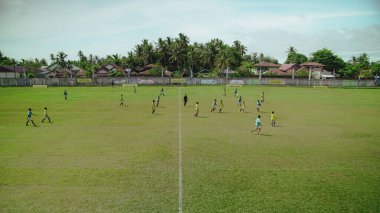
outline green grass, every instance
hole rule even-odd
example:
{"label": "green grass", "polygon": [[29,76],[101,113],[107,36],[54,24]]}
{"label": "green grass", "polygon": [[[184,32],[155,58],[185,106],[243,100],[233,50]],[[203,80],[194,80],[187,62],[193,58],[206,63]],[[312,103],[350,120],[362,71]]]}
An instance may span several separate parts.
{"label": "green grass", "polygon": [[[324,89],[277,87],[243,87],[238,90],[248,106],[245,113],[240,112],[232,95],[233,88],[227,88],[227,97],[222,97],[223,87],[205,86],[181,87],[183,192],[183,212],[190,212],[347,212],[380,212],[380,89]],[[63,88],[0,88],[0,212],[60,212],[64,211],[85,212],[103,211],[122,212],[178,212],[179,87],[165,87],[165,94],[155,116],[150,113],[152,100],[156,98],[161,87],[139,87],[136,94],[129,88],[74,88],[68,87],[69,101],[63,101]],[[262,135],[250,133],[257,114],[254,103],[263,90],[266,96],[261,113],[263,125]],[[225,104],[224,113],[213,113],[209,111],[214,98],[223,98]],[[36,115],[33,120],[41,127],[25,127],[26,113],[30,106]],[[41,124],[42,114],[44,106],[48,107],[53,124]],[[279,127],[271,127],[269,119],[272,109],[277,113]],[[200,101],[200,118],[193,117],[195,101]],[[188,107],[182,107],[182,98],[185,92],[189,97]],[[125,95],[126,106],[119,107],[119,98],[121,93]]]}

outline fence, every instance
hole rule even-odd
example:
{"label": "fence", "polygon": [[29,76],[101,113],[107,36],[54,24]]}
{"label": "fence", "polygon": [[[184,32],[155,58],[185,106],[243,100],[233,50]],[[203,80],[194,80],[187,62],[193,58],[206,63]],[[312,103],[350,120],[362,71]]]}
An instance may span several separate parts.
{"label": "fence", "polygon": [[274,78],[264,78],[260,79],[256,78],[236,78],[232,79],[218,78],[175,78],[163,77],[165,78],[157,77],[133,77],[129,78],[97,78],[93,79],[89,78],[15,78],[0,78],[0,86],[4,87],[9,86],[28,86],[37,85],[60,86],[102,86],[111,85],[113,81],[114,85],[123,84],[155,85],[185,84],[183,85],[219,85],[240,83],[246,85],[268,85],[311,86],[346,87],[371,87],[376,86],[374,80],[357,80],[335,79],[310,79],[312,80],[304,79]]}

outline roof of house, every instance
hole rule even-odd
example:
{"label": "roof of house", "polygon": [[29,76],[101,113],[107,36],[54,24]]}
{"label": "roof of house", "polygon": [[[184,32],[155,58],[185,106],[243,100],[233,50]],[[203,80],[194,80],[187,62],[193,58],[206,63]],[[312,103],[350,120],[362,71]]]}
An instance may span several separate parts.
{"label": "roof of house", "polygon": [[95,72],[98,74],[107,73],[112,70],[115,69],[121,72],[125,72],[125,70],[115,64],[106,64],[106,65],[100,68]]}
{"label": "roof of house", "polygon": [[269,62],[262,62],[255,64],[254,67],[280,67],[280,65]]}
{"label": "roof of house", "polygon": [[270,70],[266,73],[281,75],[289,75],[289,73],[287,73],[279,69],[272,69]]}
{"label": "roof of house", "polygon": [[103,69],[99,70],[95,73],[100,74],[107,74],[107,71]]}
{"label": "roof of house", "polygon": [[297,65],[295,64],[282,64],[279,69],[282,71],[285,71],[291,69]]}
{"label": "roof of house", "polygon": [[15,72],[20,73],[24,72],[24,67],[22,66],[5,65],[3,65],[5,66],[1,65],[0,68],[0,72],[12,72],[17,71]]}
{"label": "roof of house", "polygon": [[152,68],[157,65],[154,64],[149,64],[144,67],[147,69]]}
{"label": "roof of house", "polygon": [[[58,63],[54,63],[46,67],[47,70],[52,71],[56,70],[57,69],[62,69]],[[84,70],[74,65],[71,65],[71,70],[73,71],[77,71]]]}
{"label": "roof of house", "polygon": [[300,66],[313,67],[322,67],[325,65],[315,62],[306,62],[302,64],[300,64]]}
{"label": "roof of house", "polygon": [[65,68],[63,69],[54,69],[49,71],[49,70],[44,74],[55,73],[53,72],[58,73],[66,73],[71,74],[73,73],[69,71],[71,70],[69,70]]}

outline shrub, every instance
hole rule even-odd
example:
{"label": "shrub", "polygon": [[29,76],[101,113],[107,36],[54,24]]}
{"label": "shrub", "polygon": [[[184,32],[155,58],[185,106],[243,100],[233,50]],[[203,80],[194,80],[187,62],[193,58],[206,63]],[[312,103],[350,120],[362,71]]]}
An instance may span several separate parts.
{"label": "shrub", "polygon": [[162,73],[163,67],[159,65],[157,65],[153,66],[149,71],[148,69],[148,75],[150,76],[154,76],[158,77],[162,75]]}
{"label": "shrub", "polygon": [[27,73],[26,72],[26,77],[29,78],[35,78],[35,74],[33,73],[29,73],[31,72]]}
{"label": "shrub", "polygon": [[308,77],[309,75],[309,71],[306,69],[302,68],[300,69],[295,72],[295,76],[298,77]]}

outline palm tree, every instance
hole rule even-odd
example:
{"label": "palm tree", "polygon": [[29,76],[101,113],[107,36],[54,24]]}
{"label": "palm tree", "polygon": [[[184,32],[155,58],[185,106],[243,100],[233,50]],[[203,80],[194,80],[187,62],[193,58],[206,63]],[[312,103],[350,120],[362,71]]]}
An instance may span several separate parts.
{"label": "palm tree", "polygon": [[260,53],[258,56],[259,61],[262,62],[265,60],[265,57],[263,53]]}
{"label": "palm tree", "polygon": [[61,68],[67,68],[68,62],[67,64],[66,59],[68,55],[66,54],[62,51],[58,52],[55,58],[56,62]]}
{"label": "palm tree", "polygon": [[356,64],[358,61],[357,62],[357,57],[356,56],[352,56],[350,61],[352,64]]}
{"label": "palm tree", "polygon": [[122,62],[122,59],[120,55],[118,54],[113,54],[110,58],[111,63],[113,63],[117,65],[117,66],[121,66]]}
{"label": "palm tree", "polygon": [[297,51],[293,46],[290,46],[286,52],[287,53],[289,54],[287,55],[294,53],[298,52]]}
{"label": "palm tree", "polygon": [[254,64],[256,64],[260,62],[259,58],[258,57],[258,53],[257,52],[253,52],[251,57],[253,65]]}
{"label": "palm tree", "polygon": [[87,57],[84,55],[83,51],[79,50],[78,55],[80,62],[84,62],[87,61]]}
{"label": "palm tree", "polygon": [[169,52],[169,46],[166,40],[164,40],[161,38],[159,38],[156,46],[156,50],[158,58],[158,60],[161,64],[161,65],[165,67],[169,66],[169,57],[170,59]]}
{"label": "palm tree", "polygon": [[203,68],[206,69],[212,69],[213,67],[214,59],[213,53],[210,47],[202,44],[200,46],[200,52],[201,60],[203,64]]}
{"label": "palm tree", "polygon": [[189,38],[185,35],[181,33],[180,32],[179,37],[180,38],[176,39],[176,43],[177,41],[182,49],[183,50],[184,50],[188,47],[189,43]]}
{"label": "palm tree", "polygon": [[234,40],[232,47],[235,64],[235,67],[239,67],[241,64],[242,59],[246,52],[247,48],[243,45],[242,45],[240,41],[236,40],[235,42]]}
{"label": "palm tree", "polygon": [[229,49],[230,48],[226,48],[222,50],[221,50],[217,56],[216,60],[216,64],[215,64],[219,69],[223,71],[228,67],[230,66],[231,60],[231,55]]}
{"label": "palm tree", "polygon": [[142,52],[141,53],[140,57],[142,58],[144,68],[147,64],[148,64],[153,62],[154,56],[154,49],[152,44],[146,39],[145,38],[142,42],[141,47],[142,48],[138,50]]}
{"label": "palm tree", "polygon": [[181,70],[180,69],[180,65],[181,51],[182,51],[181,47],[179,43],[175,42],[175,44],[174,42],[172,46],[172,50],[171,54],[172,52],[170,59],[171,62],[175,63],[177,67],[177,71]]}
{"label": "palm tree", "polygon": [[47,64],[47,63],[46,59],[42,58],[40,61],[41,65],[46,66]]}

